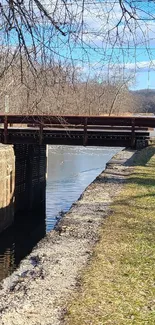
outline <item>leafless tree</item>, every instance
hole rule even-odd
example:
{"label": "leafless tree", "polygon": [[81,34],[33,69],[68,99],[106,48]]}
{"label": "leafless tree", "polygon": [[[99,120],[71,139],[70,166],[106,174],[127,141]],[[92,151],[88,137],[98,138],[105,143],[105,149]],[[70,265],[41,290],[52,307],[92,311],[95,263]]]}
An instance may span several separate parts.
{"label": "leafless tree", "polygon": [[[34,0],[3,0],[0,4],[1,45],[12,53],[12,60],[19,54],[24,54],[26,58],[33,66],[35,71],[34,61],[40,60],[45,64],[51,60],[60,58],[64,61],[68,59],[76,59],[72,56],[74,48],[80,48],[82,52],[81,56],[78,60],[78,64],[81,61],[89,63],[92,52],[98,54],[102,52],[100,57],[105,58],[108,65],[114,54],[118,58],[120,51],[124,52],[131,47],[135,47],[144,45],[149,51],[149,42],[148,38],[151,31],[151,27],[150,22],[154,21],[154,1],[143,1],[111,0],[100,1],[88,0],[56,0],[52,1]],[[21,55],[21,68],[22,66],[23,55]],[[119,52],[114,52],[119,47]],[[8,64],[12,61],[9,56],[9,60]]]}
{"label": "leafless tree", "polygon": [[109,80],[105,79],[98,81],[98,78],[94,78],[88,81],[83,81],[79,71],[72,70],[72,67],[68,66],[64,67],[55,65],[49,66],[46,70],[41,68],[43,67],[38,65],[36,66],[38,78],[36,79],[27,61],[24,62],[23,67],[23,79],[21,83],[20,74],[20,62],[17,60],[16,64],[14,63],[0,80],[0,110],[4,111],[6,98],[8,101],[9,99],[11,112],[18,113],[25,113],[30,114],[34,113],[53,114],[85,114],[96,115],[109,114],[107,115],[122,113],[126,111],[132,111],[131,102],[131,97],[126,79],[126,84],[123,79],[122,82],[117,78]]}
{"label": "leafless tree", "polygon": [[[1,30],[0,45],[0,68],[1,86],[0,93],[10,91],[13,97],[20,93],[20,107],[32,113],[39,108],[40,112],[44,107],[51,112],[53,108],[60,112],[68,110],[73,111],[94,112],[111,114],[118,111],[120,100],[126,97],[128,90],[126,84],[126,74],[130,69],[134,75],[138,62],[136,56],[136,50],[142,47],[150,61],[151,66],[155,64],[151,54],[151,45],[154,41],[154,1],[147,1],[107,0],[103,1],[87,0],[50,0],[46,1],[40,0],[3,0],[0,4],[0,26]],[[111,83],[113,71],[118,66],[120,70],[120,80]],[[80,83],[76,78],[78,69],[80,73]],[[108,80],[109,85],[104,86],[102,80]],[[129,58],[135,56],[135,63]],[[97,78],[96,84],[91,81]],[[94,95],[92,88],[96,92]],[[14,79],[15,72],[17,75]]]}

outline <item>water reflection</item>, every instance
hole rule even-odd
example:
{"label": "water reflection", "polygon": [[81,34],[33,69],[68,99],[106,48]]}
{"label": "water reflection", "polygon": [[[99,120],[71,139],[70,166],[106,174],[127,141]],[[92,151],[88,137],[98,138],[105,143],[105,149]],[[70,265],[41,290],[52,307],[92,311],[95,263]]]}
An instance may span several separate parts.
{"label": "water reflection", "polygon": [[50,146],[48,154],[48,174],[46,196],[46,228],[47,232],[51,230],[54,226],[57,219],[61,214],[62,211],[66,212],[70,207],[74,201],[76,201],[84,190],[95,178],[105,167],[106,163],[110,160],[113,155],[121,149],[119,148],[92,147],[54,146]]}
{"label": "water reflection", "polygon": [[45,218],[39,219],[41,218],[33,218],[29,215],[30,216],[20,216],[20,221],[18,217],[15,221],[14,225],[2,233],[0,237],[0,281],[7,276],[13,272],[19,264],[22,259],[30,253],[35,245],[44,237],[46,232],[45,223]]}
{"label": "water reflection", "polygon": [[13,271],[15,266],[14,255],[15,250],[15,246],[13,232],[13,227],[10,227],[9,230],[7,230],[1,234],[0,239],[0,281]]}

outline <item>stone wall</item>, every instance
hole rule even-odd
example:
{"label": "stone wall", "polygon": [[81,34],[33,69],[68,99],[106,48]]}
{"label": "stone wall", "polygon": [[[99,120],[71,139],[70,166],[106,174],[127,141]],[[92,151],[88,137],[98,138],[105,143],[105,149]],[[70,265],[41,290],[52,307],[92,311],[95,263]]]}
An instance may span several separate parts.
{"label": "stone wall", "polygon": [[12,146],[0,144],[0,232],[2,231],[12,224],[14,220],[14,214],[18,214],[22,217],[31,213],[32,213],[34,219],[37,214],[37,218],[44,215],[45,211],[45,204],[46,182],[46,165],[47,161],[46,152],[46,145],[31,145],[21,144]]}
{"label": "stone wall", "polygon": [[14,217],[14,199],[15,179],[15,157],[14,153],[13,146],[3,145],[0,144],[0,232],[12,224]]}

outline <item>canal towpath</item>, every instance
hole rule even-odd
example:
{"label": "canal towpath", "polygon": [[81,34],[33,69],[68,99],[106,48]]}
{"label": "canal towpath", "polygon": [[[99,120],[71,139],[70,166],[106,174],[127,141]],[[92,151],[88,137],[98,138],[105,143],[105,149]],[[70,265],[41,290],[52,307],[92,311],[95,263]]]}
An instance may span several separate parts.
{"label": "canal towpath", "polygon": [[49,232],[45,238],[41,240],[29,256],[22,261],[18,269],[1,283],[0,294],[0,325],[58,325],[62,324],[63,317],[66,312],[65,306],[73,291],[77,288],[80,275],[81,272],[90,260],[93,253],[93,248],[99,238],[98,229],[104,224],[105,220],[111,213],[110,206],[114,199],[120,192],[126,179],[133,169],[132,163],[135,152],[130,150],[123,150],[115,155],[107,165],[105,171],[98,176],[86,189],[77,202],[74,203],[68,213],[65,214],[53,231]]}

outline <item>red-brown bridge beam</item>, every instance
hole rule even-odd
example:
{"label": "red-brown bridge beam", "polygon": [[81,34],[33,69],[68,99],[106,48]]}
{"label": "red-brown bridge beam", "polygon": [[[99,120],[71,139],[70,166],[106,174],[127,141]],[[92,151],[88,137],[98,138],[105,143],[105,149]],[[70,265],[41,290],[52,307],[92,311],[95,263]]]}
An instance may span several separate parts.
{"label": "red-brown bridge beam", "polygon": [[51,115],[0,115],[0,123],[5,123],[5,119],[7,118],[7,122],[13,124],[29,124],[40,125],[40,122],[42,125],[46,124],[50,125],[51,124],[68,125],[66,124],[75,125],[80,125],[84,126],[85,125],[85,121],[87,118],[87,126],[91,125],[110,126],[128,126],[132,127],[134,121],[135,128],[136,126],[145,127],[150,127],[155,128],[155,118],[153,117],[137,117],[110,116],[112,117],[104,116],[71,116],[65,115],[61,116]]}

